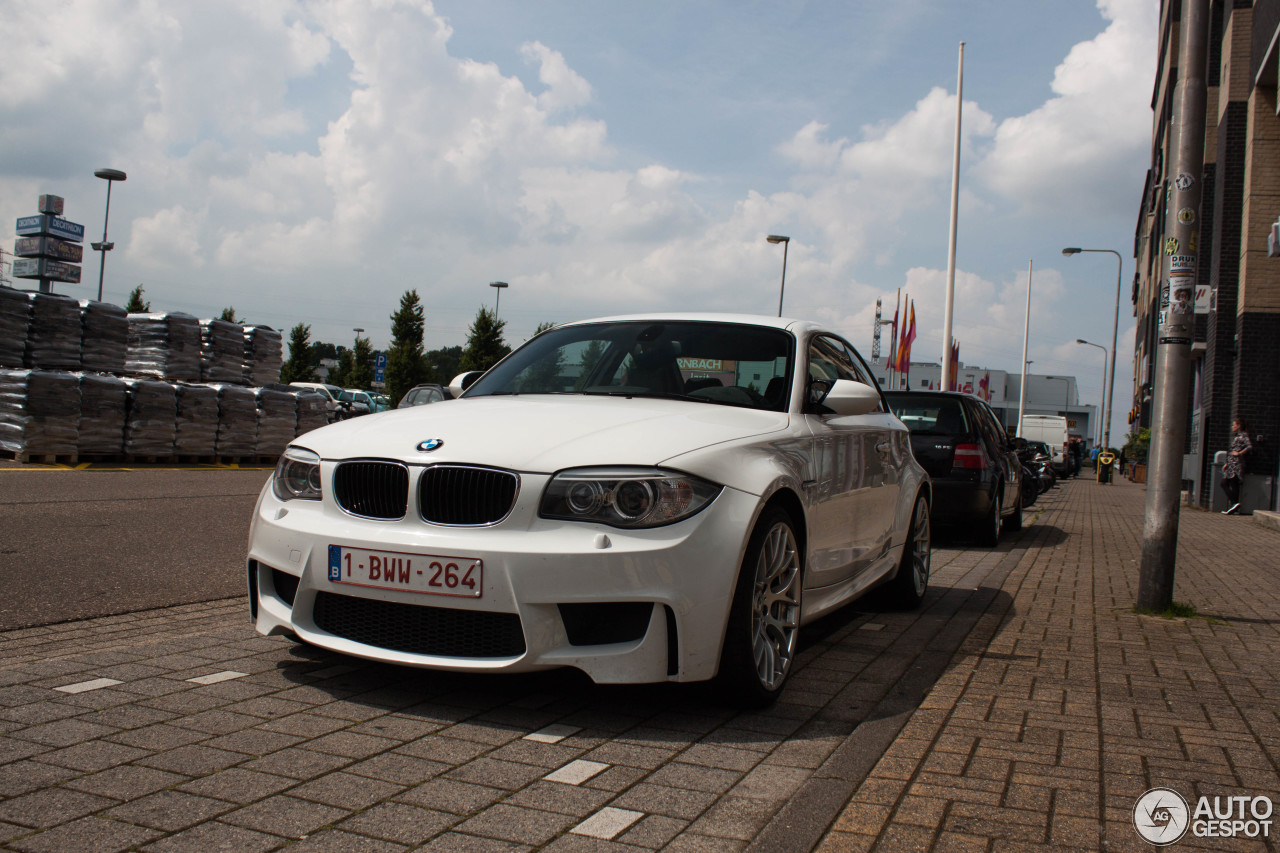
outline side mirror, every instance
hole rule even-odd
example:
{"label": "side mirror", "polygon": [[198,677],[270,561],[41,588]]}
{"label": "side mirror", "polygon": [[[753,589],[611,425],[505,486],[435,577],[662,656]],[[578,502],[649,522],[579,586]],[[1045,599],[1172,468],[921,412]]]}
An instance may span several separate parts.
{"label": "side mirror", "polygon": [[813,379],[808,382],[805,392],[805,408],[806,412],[824,413],[824,401],[834,386],[834,380]]}
{"label": "side mirror", "polygon": [[[861,415],[875,411],[881,405],[881,398],[877,389],[863,383],[851,380],[839,379],[832,382],[822,380],[822,384],[830,385],[829,390],[820,401],[820,405],[837,415],[845,417]],[[813,382],[810,387],[816,386],[820,382]]]}
{"label": "side mirror", "polygon": [[458,397],[478,379],[483,373],[483,371],[468,371],[455,376],[448,386],[450,392],[454,398]]}

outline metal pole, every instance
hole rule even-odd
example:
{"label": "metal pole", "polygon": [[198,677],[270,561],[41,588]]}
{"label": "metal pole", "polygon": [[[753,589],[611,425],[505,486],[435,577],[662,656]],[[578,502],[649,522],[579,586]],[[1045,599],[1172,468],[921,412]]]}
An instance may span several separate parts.
{"label": "metal pole", "polygon": [[959,63],[957,89],[957,99],[953,161],[953,176],[951,196],[951,212],[947,285],[945,301],[942,368],[940,388],[945,389],[950,388],[951,376],[950,349],[951,344],[954,302],[956,245],[957,240],[959,175],[961,147],[961,127],[964,49],[964,41],[959,45]]}
{"label": "metal pole", "polygon": [[785,290],[785,277],[787,262],[787,258],[789,247],[789,239],[783,241],[784,247],[784,262],[782,268],[782,274],[781,278],[778,316],[781,317],[783,309],[783,301]]}
{"label": "metal pole", "polygon": [[[1103,382],[1100,405],[1100,412],[1106,412],[1106,406],[1107,374],[1108,356],[1107,349],[1103,346],[1081,339],[1076,339],[1076,343],[1090,346],[1102,350],[1104,354],[1104,361]],[[1095,440],[1101,446],[1103,439],[1102,425],[1100,421],[1095,427]]]}
{"label": "metal pole", "polygon": [[1027,360],[1029,340],[1029,325],[1031,301],[1032,270],[1033,262],[1029,259],[1026,305],[1026,317],[1024,327],[1024,344],[1023,348],[1017,428],[1017,434],[1021,437],[1026,397],[1027,369]]}
{"label": "metal pole", "polygon": [[1118,321],[1121,291],[1122,259],[1119,253],[1109,249],[1117,258],[1117,274],[1115,311],[1113,321],[1113,336],[1111,348],[1109,377],[1107,381],[1107,395],[1103,418],[1104,434],[1103,450],[1110,447],[1110,436],[1111,422],[1114,416],[1113,406],[1114,400],[1115,366],[1116,366]]}
{"label": "metal pole", "polygon": [[1209,0],[1182,0],[1177,84],[1174,93],[1171,128],[1174,136],[1170,160],[1174,177],[1168,188],[1161,267],[1167,274],[1162,286],[1154,391],[1154,412],[1137,602],[1142,610],[1161,611],[1172,605],[1181,496],[1182,466],[1187,424],[1195,278],[1197,262],[1197,220],[1201,205],[1200,178],[1203,172],[1206,99],[1205,73],[1209,23]]}
{"label": "metal pole", "polygon": [[100,270],[98,294],[97,300],[102,302],[103,290],[103,284],[105,265],[105,259],[107,251],[107,240],[110,200],[111,196],[112,180],[107,180],[108,188],[104,218],[104,228],[100,254]]}

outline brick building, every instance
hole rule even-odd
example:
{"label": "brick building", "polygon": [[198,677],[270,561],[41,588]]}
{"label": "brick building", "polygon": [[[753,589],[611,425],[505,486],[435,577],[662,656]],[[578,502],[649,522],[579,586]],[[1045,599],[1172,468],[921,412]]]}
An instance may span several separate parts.
{"label": "brick building", "polygon": [[[1255,446],[1242,496],[1247,509],[1275,509],[1280,461],[1280,258],[1268,258],[1268,236],[1280,213],[1280,116],[1277,112],[1277,86],[1280,81],[1280,0],[1212,0],[1206,74],[1207,88],[1201,210],[1194,213],[1199,227],[1195,337],[1192,349],[1192,378],[1183,477],[1194,503],[1212,507],[1223,499],[1213,488],[1214,454],[1229,447],[1231,419],[1239,415],[1247,421]],[[1134,354],[1135,386],[1131,418],[1135,426],[1150,427],[1160,306],[1166,195],[1172,179],[1171,120],[1178,69],[1180,0],[1161,0],[1160,52],[1152,101],[1153,115],[1152,159],[1135,233],[1136,272],[1132,293],[1137,329]]]}

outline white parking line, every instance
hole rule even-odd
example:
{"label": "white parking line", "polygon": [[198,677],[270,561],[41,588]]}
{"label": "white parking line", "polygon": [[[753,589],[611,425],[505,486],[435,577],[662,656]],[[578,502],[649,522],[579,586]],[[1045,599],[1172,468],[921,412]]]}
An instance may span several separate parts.
{"label": "white parking line", "polygon": [[232,671],[224,671],[220,672],[198,677],[187,679],[188,682],[204,685],[209,685],[239,678],[247,676],[247,673]]}
{"label": "white parking line", "polygon": [[76,694],[104,688],[124,683],[121,681],[109,678],[100,678],[92,680],[66,685],[54,688],[54,690],[70,694]]}
{"label": "white parking line", "polygon": [[574,727],[561,724],[553,724],[531,734],[524,736],[524,739],[542,743],[554,744],[580,731],[581,727]]}
{"label": "white parking line", "polygon": [[611,807],[607,807],[570,830],[572,834],[576,834],[609,840],[614,838],[644,816],[644,813]]}
{"label": "white parking line", "polygon": [[547,781],[558,782],[573,785],[579,785],[597,775],[611,765],[582,759],[577,759],[542,778]]}

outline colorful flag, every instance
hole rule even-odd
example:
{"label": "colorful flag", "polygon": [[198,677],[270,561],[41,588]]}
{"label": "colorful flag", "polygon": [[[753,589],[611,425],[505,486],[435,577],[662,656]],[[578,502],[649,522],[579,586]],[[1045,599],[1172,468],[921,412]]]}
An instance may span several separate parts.
{"label": "colorful flag", "polygon": [[955,391],[959,386],[958,380],[959,350],[958,342],[953,338],[948,356],[949,360],[949,384],[948,391]]}
{"label": "colorful flag", "polygon": [[910,307],[909,318],[904,324],[904,329],[898,349],[897,368],[899,372],[909,372],[911,346],[916,336],[916,324],[913,300],[908,300]]}
{"label": "colorful flag", "polygon": [[979,382],[979,395],[985,402],[990,402],[992,396],[992,392],[990,388],[990,375],[988,371]]}

